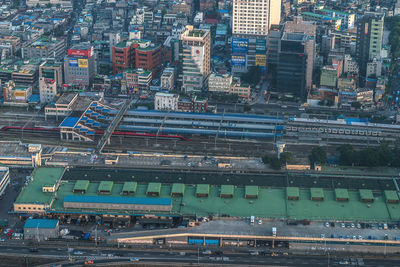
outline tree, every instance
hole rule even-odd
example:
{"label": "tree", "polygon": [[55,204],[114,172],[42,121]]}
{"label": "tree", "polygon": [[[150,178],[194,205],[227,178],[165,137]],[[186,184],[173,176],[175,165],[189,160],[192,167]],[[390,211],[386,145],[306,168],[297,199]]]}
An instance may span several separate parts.
{"label": "tree", "polygon": [[322,164],[326,163],[327,159],[327,154],[325,150],[323,148],[319,147],[313,147],[310,156],[309,154],[309,159],[312,165],[313,164],[318,163]]}
{"label": "tree", "polygon": [[325,105],[325,100],[320,100],[318,103],[319,106],[321,106]]}
{"label": "tree", "polygon": [[332,99],[328,99],[326,103],[326,105],[330,107],[334,105],[334,101]]}
{"label": "tree", "polygon": [[271,168],[275,170],[280,170],[282,166],[282,161],[280,160],[276,157],[270,159],[270,163],[269,163]]}

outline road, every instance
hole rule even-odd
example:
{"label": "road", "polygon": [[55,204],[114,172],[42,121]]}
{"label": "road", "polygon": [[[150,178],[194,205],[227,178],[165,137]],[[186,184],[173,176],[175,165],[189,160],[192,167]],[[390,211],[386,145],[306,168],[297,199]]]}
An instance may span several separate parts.
{"label": "road", "polygon": [[[400,260],[396,259],[350,258],[345,259],[341,257],[333,256],[316,256],[280,255],[276,256],[266,255],[252,256],[247,253],[231,253],[225,252],[224,255],[217,256],[213,255],[203,255],[201,251],[193,250],[180,254],[179,251],[162,251],[129,249],[120,250],[92,249],[76,249],[71,253],[68,252],[66,247],[62,248],[55,248],[39,247],[39,252],[30,252],[28,247],[24,246],[0,246],[0,254],[14,255],[19,257],[24,256],[30,256],[52,258],[56,260],[67,260],[69,255],[73,260],[73,262],[63,264],[63,266],[75,266],[87,260],[92,260],[96,263],[128,262],[131,257],[139,258],[139,262],[149,262],[199,264],[220,264],[239,265],[288,266],[327,266],[328,264],[332,266],[340,266],[339,262],[349,261],[349,263],[354,262],[354,266],[396,266],[400,265]],[[76,254],[76,251],[80,251],[80,254]]]}

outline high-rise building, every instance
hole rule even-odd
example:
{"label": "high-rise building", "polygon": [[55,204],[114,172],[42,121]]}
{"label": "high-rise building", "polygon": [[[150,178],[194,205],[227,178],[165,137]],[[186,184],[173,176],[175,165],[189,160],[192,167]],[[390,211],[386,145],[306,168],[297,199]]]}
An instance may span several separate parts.
{"label": "high-rise building", "polygon": [[233,34],[248,35],[259,35],[264,36],[268,35],[269,30],[272,24],[279,24],[281,17],[281,0],[233,0],[233,8],[232,31]]}
{"label": "high-rise building", "polygon": [[113,74],[120,73],[125,69],[130,68],[142,68],[149,71],[153,71],[153,75],[157,74],[161,66],[162,60],[162,49],[160,45],[154,45],[151,41],[147,40],[129,40],[127,41],[123,41],[119,43],[112,47],[112,54]]}
{"label": "high-rise building", "polygon": [[366,76],[367,66],[368,62],[370,62],[374,59],[380,59],[380,55],[382,48],[383,31],[384,19],[384,14],[379,13],[367,12],[364,16],[357,21],[357,36],[356,57],[358,61],[360,70],[360,77],[362,82]]}
{"label": "high-rise building", "polygon": [[40,103],[48,103],[52,101],[56,96],[58,91],[62,86],[63,82],[62,77],[62,64],[49,61],[46,61],[41,64],[39,68],[39,83]]}
{"label": "high-rise building", "polygon": [[180,53],[182,61],[182,89],[187,92],[196,91],[200,91],[207,86],[207,79],[210,73],[210,57],[211,35],[209,31],[207,30],[194,29],[193,26],[189,25],[184,32],[180,35],[181,49]]}
{"label": "high-rise building", "polygon": [[303,33],[291,33],[285,32],[282,37],[280,42],[279,59],[277,67],[277,89],[281,92],[288,92],[300,97],[305,98],[312,85],[312,73],[314,60],[315,42],[313,38]]}
{"label": "high-rise building", "polygon": [[94,50],[93,46],[86,44],[79,44],[74,46],[68,50],[68,55],[64,59],[64,73],[65,83],[74,86],[89,86],[92,82],[96,73],[95,59]]}
{"label": "high-rise building", "polygon": [[232,4],[233,8],[232,23],[232,55],[231,60],[232,72],[247,72],[249,67],[257,66],[260,67],[262,72],[265,73],[266,67],[266,38],[270,31],[272,25],[279,25],[281,18],[281,0],[233,0]]}

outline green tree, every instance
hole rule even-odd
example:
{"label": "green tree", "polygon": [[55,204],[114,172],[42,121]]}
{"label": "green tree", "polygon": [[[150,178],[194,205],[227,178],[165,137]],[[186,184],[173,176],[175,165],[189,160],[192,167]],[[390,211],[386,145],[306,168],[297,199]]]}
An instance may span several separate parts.
{"label": "green tree", "polygon": [[280,170],[282,166],[282,161],[280,160],[276,157],[272,158],[271,158],[269,163],[271,168],[275,170]]}
{"label": "green tree", "polygon": [[332,99],[328,99],[326,103],[327,107],[328,105],[329,107],[334,105],[334,101]]}
{"label": "green tree", "polygon": [[326,163],[327,159],[327,154],[325,150],[321,147],[313,147],[310,156],[309,154],[309,159],[312,165],[313,164],[318,163],[322,164]]}

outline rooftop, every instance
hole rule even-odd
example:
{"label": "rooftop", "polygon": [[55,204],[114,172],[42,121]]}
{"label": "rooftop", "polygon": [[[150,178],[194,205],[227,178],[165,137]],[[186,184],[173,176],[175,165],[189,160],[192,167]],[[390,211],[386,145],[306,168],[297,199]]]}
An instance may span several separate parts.
{"label": "rooftop", "polygon": [[25,223],[24,228],[48,228],[52,229],[56,228],[58,224],[58,220],[54,219],[29,219],[31,218],[27,219]]}
{"label": "rooftop", "polygon": [[43,186],[51,184],[55,184],[61,177],[64,171],[64,168],[57,168],[41,167],[34,170],[31,175],[31,179],[26,186],[24,186],[21,192],[17,198],[15,202],[20,204],[25,203],[49,204],[53,198],[54,193],[48,192],[43,192],[42,189]]}

